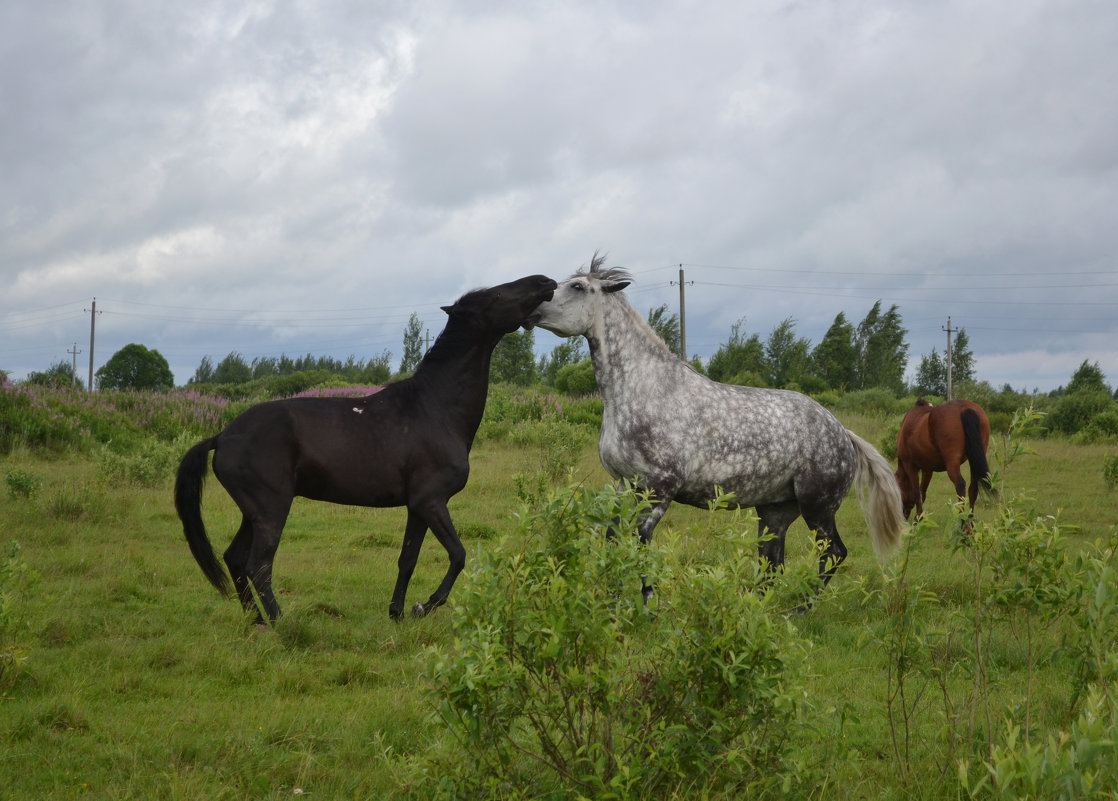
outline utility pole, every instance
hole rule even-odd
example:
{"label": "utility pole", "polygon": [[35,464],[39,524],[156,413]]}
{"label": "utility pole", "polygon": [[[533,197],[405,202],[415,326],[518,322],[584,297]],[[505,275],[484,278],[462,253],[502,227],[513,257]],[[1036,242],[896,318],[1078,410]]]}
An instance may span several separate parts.
{"label": "utility pole", "polygon": [[91,316],[91,326],[89,355],[88,391],[93,392],[94,364],[95,321],[97,316],[96,305],[96,299],[93,298],[91,309],[85,310],[90,312]]}
{"label": "utility pole", "polygon": [[430,345],[430,333],[429,328],[425,330],[425,348],[424,352],[425,354],[429,351]]}
{"label": "utility pole", "polygon": [[946,328],[942,328],[947,334],[946,367],[946,400],[952,400],[952,353],[951,336],[953,331],[958,329],[953,329],[951,323],[951,318],[948,317]]}
{"label": "utility pole", "polygon": [[76,348],[76,342],[75,342],[72,350],[67,351],[72,357],[72,386],[76,386],[76,356],[82,352]]}
{"label": "utility pole", "polygon": [[[679,264],[679,281],[678,281],[680,300],[679,304],[680,308],[680,351],[681,357],[684,361],[688,361],[686,346],[685,301],[685,285],[683,264]],[[670,282],[671,286],[677,282]]]}

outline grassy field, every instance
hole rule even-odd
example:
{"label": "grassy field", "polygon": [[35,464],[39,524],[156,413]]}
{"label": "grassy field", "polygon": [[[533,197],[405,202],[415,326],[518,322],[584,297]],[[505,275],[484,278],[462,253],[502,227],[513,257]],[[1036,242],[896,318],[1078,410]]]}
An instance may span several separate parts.
{"label": "grassy field", "polygon": [[[25,576],[7,614],[25,659],[0,698],[0,797],[5,799],[383,799],[407,791],[409,756],[421,754],[444,736],[425,691],[421,655],[452,638],[448,609],[423,620],[393,624],[387,614],[404,519],[402,510],[366,510],[297,500],[274,566],[283,617],[272,630],[252,626],[235,603],[213,592],[189,554],[171,501],[170,482],[154,489],[105,484],[95,462],[66,457],[52,462],[18,452],[2,464],[42,475],[45,486],[32,498],[1,496],[2,542],[16,541],[31,575]],[[945,713],[936,700],[938,689],[913,677],[907,756],[898,757],[899,722],[889,722],[890,658],[884,580],[855,499],[844,504],[838,523],[851,554],[814,610],[793,620],[810,647],[813,701],[828,724],[816,734],[826,741],[829,779],[813,791],[813,798],[865,799],[960,797],[953,758],[968,754],[967,742],[948,750],[938,740],[947,720],[974,708],[968,700]],[[1103,457],[1114,449],[1044,440],[1002,472],[1003,497],[1078,528],[1069,536],[1074,548],[1106,537],[1116,524],[1116,498],[1101,478]],[[972,552],[954,550],[952,500],[946,477],[933,480],[926,508],[931,520],[911,542],[907,577],[936,603],[928,625],[964,627],[977,592]],[[453,516],[472,558],[504,537],[517,537],[515,475],[538,469],[532,449],[490,440],[474,449],[469,487],[452,501]],[[1028,697],[1037,731],[1055,731],[1067,723],[1068,681],[1059,654],[1045,658],[1025,686],[1027,658],[1019,631],[1011,626],[991,637],[996,675],[991,675],[986,708],[994,708],[995,727]],[[656,533],[659,545],[680,551],[702,547],[707,511],[673,507]],[[223,549],[239,516],[217,481],[208,483],[202,508],[216,550]],[[432,537],[427,538],[408,598],[425,599],[445,571],[445,554]],[[574,479],[596,485],[608,483],[590,443],[578,455]],[[810,564],[811,539],[801,521],[788,534],[789,564]],[[954,644],[935,654],[945,682],[961,696],[972,678],[952,669]],[[876,443],[884,424],[860,418],[845,423]],[[980,501],[979,520],[997,518],[998,506]],[[971,731],[967,721],[951,721],[958,731]]]}

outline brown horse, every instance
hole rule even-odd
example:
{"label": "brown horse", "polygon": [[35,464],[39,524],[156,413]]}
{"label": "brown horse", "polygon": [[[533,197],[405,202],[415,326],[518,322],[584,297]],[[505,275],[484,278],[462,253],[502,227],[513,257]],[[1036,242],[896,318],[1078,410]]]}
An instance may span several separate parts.
{"label": "brown horse", "polygon": [[[992,491],[986,454],[990,431],[987,415],[978,404],[964,400],[952,400],[936,406],[921,398],[907,413],[901,425],[897,443],[898,466],[896,477],[902,493],[904,514],[906,519],[915,505],[918,518],[923,512],[923,504],[933,472],[946,471],[960,498],[967,496],[972,512],[980,486],[988,492]],[[961,464],[968,461],[971,466],[971,482],[969,492],[961,472]]]}

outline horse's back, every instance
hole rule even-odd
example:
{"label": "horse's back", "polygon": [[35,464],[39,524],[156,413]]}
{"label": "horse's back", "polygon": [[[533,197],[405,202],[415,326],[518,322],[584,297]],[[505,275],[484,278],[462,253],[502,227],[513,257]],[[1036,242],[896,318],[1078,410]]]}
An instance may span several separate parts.
{"label": "horse's back", "polygon": [[432,435],[433,426],[419,413],[420,405],[409,405],[399,393],[383,391],[363,398],[295,398],[264,402],[245,411],[218,436],[213,472],[233,495],[239,487],[265,488],[280,495],[288,494],[337,503],[378,507],[403,505],[408,502],[412,473],[420,473],[458,492],[468,476],[468,446],[452,437]]}
{"label": "horse's back", "polygon": [[797,497],[797,487],[844,496],[853,479],[856,458],[848,434],[833,415],[813,400],[797,392],[722,384],[696,374],[683,378],[668,396],[630,398],[624,409],[607,409],[600,451],[603,463],[616,478],[638,475],[654,485],[658,481],[678,485],[676,500],[701,507],[711,498],[714,486],[735,494],[741,506],[783,502]]}

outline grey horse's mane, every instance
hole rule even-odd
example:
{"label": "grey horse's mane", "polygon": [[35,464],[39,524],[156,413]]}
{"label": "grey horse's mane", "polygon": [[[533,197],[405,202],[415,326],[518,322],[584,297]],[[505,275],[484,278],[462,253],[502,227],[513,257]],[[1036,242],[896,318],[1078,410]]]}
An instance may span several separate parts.
{"label": "grey horse's mane", "polygon": [[[620,303],[638,330],[643,332],[647,341],[654,347],[675,359],[675,355],[664,341],[652,328],[646,319],[626,300],[621,292],[617,292],[615,302]],[[606,259],[606,254],[595,253],[588,270],[581,268],[571,277],[582,277],[605,281],[632,281],[632,275],[628,270],[616,267],[601,269]],[[689,362],[682,362],[689,370],[694,371],[693,367]]]}
{"label": "grey horse's mane", "polygon": [[607,254],[601,254],[595,253],[588,270],[583,268],[576,271],[575,276],[592,277],[602,280],[611,281],[633,281],[632,275],[627,270],[617,267],[602,269],[602,265],[606,262]]}

